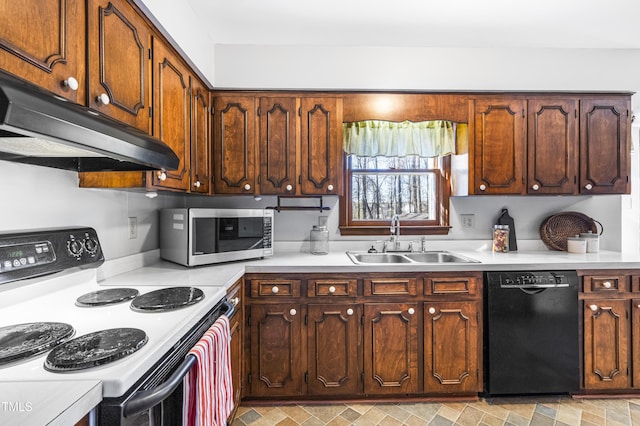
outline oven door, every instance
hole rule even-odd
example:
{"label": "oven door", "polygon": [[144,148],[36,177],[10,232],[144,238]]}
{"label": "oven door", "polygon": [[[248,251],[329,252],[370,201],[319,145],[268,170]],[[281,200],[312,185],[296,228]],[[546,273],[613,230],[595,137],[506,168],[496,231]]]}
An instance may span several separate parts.
{"label": "oven door", "polygon": [[224,298],[169,352],[142,378],[123,397],[103,399],[98,410],[98,424],[104,426],[173,426],[182,424],[183,385],[183,378],[196,361],[194,355],[187,355],[190,350],[221,315],[232,316],[235,310],[233,305]]}

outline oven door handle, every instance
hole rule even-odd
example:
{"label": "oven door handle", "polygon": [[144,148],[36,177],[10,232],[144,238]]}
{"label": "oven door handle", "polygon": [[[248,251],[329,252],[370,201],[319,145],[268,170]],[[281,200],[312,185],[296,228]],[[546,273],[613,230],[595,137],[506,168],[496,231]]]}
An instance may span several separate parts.
{"label": "oven door handle", "polygon": [[[197,361],[196,355],[188,354],[183,361],[166,381],[154,388],[149,390],[137,392],[131,399],[124,404],[123,409],[124,416],[128,417],[137,413],[150,409],[160,403],[170,395],[182,383],[185,376],[191,368]],[[229,316],[233,315],[235,308],[233,304],[226,300],[223,303],[226,308],[224,315]]]}

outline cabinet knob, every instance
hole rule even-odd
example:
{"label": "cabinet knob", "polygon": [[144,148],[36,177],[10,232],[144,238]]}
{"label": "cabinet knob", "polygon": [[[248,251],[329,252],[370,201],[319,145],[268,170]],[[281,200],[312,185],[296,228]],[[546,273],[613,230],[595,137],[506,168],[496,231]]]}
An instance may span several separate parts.
{"label": "cabinet knob", "polygon": [[409,315],[414,315],[415,313],[415,309],[413,308],[409,308],[408,311]]}
{"label": "cabinet knob", "polygon": [[96,100],[99,104],[108,105],[110,104],[110,100],[108,95],[105,93],[103,93],[96,97]]}
{"label": "cabinet knob", "polygon": [[291,184],[289,184],[286,186],[286,190],[288,191],[292,191],[293,187]]}
{"label": "cabinet knob", "polygon": [[273,286],[271,290],[273,292],[271,293],[277,294],[279,292],[279,288],[277,286]]}
{"label": "cabinet knob", "polygon": [[603,287],[607,288],[608,289],[612,288],[612,283],[608,281],[606,281],[603,283]]}
{"label": "cabinet knob", "polygon": [[193,185],[196,188],[200,188],[201,184],[202,183],[198,180],[199,181],[195,181]]}
{"label": "cabinet knob", "polygon": [[330,183],[327,187],[328,192],[329,191],[333,191],[334,190],[334,186],[331,184]]}
{"label": "cabinet knob", "polygon": [[436,313],[436,309],[432,307],[428,309],[429,314],[434,314]]}
{"label": "cabinet knob", "polygon": [[234,306],[239,306],[237,305],[241,302],[240,301],[239,297],[236,297],[232,299],[232,302]]}
{"label": "cabinet knob", "polygon": [[335,294],[336,288],[333,286],[331,286],[329,289],[329,293],[333,294],[334,292]]}
{"label": "cabinet knob", "polygon": [[157,178],[161,181],[165,181],[167,178],[167,176],[165,172],[159,171],[156,174]]}
{"label": "cabinet knob", "polygon": [[594,312],[596,312],[598,310],[598,306],[594,304],[593,304],[588,307]]}
{"label": "cabinet knob", "polygon": [[346,312],[348,313],[346,314],[350,316],[353,315],[354,312],[352,308],[348,308]]}
{"label": "cabinet knob", "polygon": [[485,191],[486,190],[486,186],[485,184],[481,184],[479,187],[479,188],[481,191]]}
{"label": "cabinet knob", "polygon": [[67,87],[71,90],[73,91],[77,91],[79,87],[79,84],[77,80],[73,77],[69,77],[69,78],[63,81],[63,86]]}
{"label": "cabinet knob", "polygon": [[296,309],[292,308],[289,312],[291,316],[295,316],[297,313]]}
{"label": "cabinet knob", "polygon": [[587,190],[591,190],[593,187],[593,185],[589,183],[590,184],[587,184],[583,187]]}
{"label": "cabinet knob", "polygon": [[536,191],[540,189],[538,188],[540,188],[538,184],[534,184],[532,187],[533,190]]}
{"label": "cabinet knob", "polygon": [[244,185],[244,189],[245,191],[249,191],[251,189],[251,185],[247,183],[247,184]]}

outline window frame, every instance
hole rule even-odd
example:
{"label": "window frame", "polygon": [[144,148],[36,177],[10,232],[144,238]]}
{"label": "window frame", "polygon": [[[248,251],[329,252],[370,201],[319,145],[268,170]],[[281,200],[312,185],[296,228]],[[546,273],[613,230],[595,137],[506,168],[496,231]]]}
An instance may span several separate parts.
{"label": "window frame", "polygon": [[[449,217],[451,189],[451,156],[443,156],[440,173],[436,173],[436,186],[437,190],[436,199],[438,205],[436,209],[436,220],[431,221],[423,220],[400,220],[401,235],[446,235],[449,231]],[[390,220],[352,220],[352,213],[351,187],[352,179],[352,170],[350,166],[351,157],[343,152],[343,186],[344,190],[340,198],[340,212],[339,229],[342,236],[360,236],[364,235],[377,236],[390,235]],[[381,171],[388,172],[387,168]]]}

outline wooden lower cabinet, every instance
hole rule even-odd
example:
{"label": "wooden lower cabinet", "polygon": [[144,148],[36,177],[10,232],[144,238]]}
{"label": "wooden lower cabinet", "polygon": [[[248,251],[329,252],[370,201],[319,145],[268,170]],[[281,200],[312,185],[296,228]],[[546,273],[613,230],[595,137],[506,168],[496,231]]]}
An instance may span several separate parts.
{"label": "wooden lower cabinet", "polygon": [[360,319],[362,314],[360,305],[348,304],[310,304],[308,308],[307,331],[308,363],[307,392],[311,395],[349,395],[361,393],[361,370],[360,366],[361,342]]}
{"label": "wooden lower cabinet", "polygon": [[586,390],[597,389],[624,389],[630,387],[629,366],[629,300],[621,299],[595,299],[584,301],[584,386]]}
{"label": "wooden lower cabinet", "polygon": [[242,278],[227,290],[227,298],[234,306],[234,314],[229,318],[230,322],[230,357],[232,376],[233,391],[234,409],[228,420],[230,425],[241,402],[243,370],[243,336],[242,329],[244,314],[243,316],[242,289]]}
{"label": "wooden lower cabinet", "polygon": [[305,358],[304,344],[302,346],[302,320],[304,316],[299,303],[267,304],[269,305],[253,304],[249,307],[250,314],[251,364],[250,378],[251,396],[256,397],[297,396],[302,394],[304,379],[304,373],[302,367],[302,362]]}
{"label": "wooden lower cabinet", "polygon": [[481,390],[478,354],[479,339],[478,320],[481,312],[480,303],[476,301],[436,302],[430,302],[424,303],[424,388],[426,393],[462,393],[477,392]]}
{"label": "wooden lower cabinet", "polygon": [[364,394],[411,394],[418,392],[418,340],[417,303],[372,303],[364,305]]}

